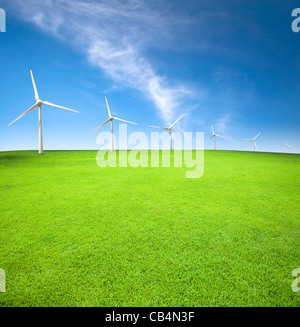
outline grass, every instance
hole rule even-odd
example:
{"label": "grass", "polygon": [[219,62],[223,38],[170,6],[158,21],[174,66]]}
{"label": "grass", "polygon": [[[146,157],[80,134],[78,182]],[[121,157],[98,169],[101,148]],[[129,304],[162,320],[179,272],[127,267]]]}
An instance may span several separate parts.
{"label": "grass", "polygon": [[0,218],[0,267],[6,271],[6,293],[0,293],[0,306],[300,306],[300,293],[292,293],[292,270],[300,266],[299,179],[300,155],[220,151],[205,151],[205,169],[203,177],[196,179],[185,179],[185,168],[99,168],[96,163],[96,151],[46,151],[42,157],[34,151],[0,153],[0,185],[1,195]]}

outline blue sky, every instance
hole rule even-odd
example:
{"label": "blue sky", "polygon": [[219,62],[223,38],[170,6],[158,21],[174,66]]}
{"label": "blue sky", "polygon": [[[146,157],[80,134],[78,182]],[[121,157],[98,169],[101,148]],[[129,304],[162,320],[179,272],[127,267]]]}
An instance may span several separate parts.
{"label": "blue sky", "polygon": [[[104,99],[107,95],[112,113],[121,118],[139,123],[139,126],[128,125],[128,133],[142,131],[150,135],[149,125],[168,126],[182,113],[186,114],[173,131],[204,132],[206,140],[211,134],[210,124],[214,125],[215,132],[227,137],[217,140],[217,149],[251,150],[252,145],[240,138],[251,138],[262,132],[257,141],[259,151],[283,152],[285,141],[294,146],[290,151],[300,153],[299,125],[300,93],[300,34],[292,31],[292,10],[298,7],[296,1],[279,1],[267,0],[237,1],[191,0],[187,1],[165,0],[138,1],[134,0],[106,0],[102,1],[52,0],[0,0],[0,7],[6,11],[7,33],[0,33],[0,150],[38,149],[38,111],[33,111],[9,127],[9,123],[35,103],[29,70],[32,69],[41,99],[79,110],[80,114],[43,106],[44,149],[97,149],[96,134],[89,133],[108,118]],[[205,148],[213,149],[213,140],[205,141]],[[108,124],[99,131],[110,131]],[[118,132],[118,122],[114,128]]]}

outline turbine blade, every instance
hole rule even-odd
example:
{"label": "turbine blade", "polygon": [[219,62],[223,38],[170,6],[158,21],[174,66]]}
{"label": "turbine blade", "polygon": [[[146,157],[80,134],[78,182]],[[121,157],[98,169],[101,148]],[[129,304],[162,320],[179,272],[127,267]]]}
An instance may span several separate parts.
{"label": "turbine blade", "polygon": [[30,70],[31,77],[34,90],[35,97],[36,101],[40,100],[39,97],[35,82],[32,71]]}
{"label": "turbine blade", "polygon": [[137,125],[139,124],[135,123],[125,120],[119,118],[113,117],[113,119],[124,122],[136,125]]}
{"label": "turbine blade", "polygon": [[161,129],[168,130],[170,129],[166,127],[150,126],[147,126],[149,127]]}
{"label": "turbine blade", "polygon": [[75,112],[80,113],[79,111],[68,108],[54,104],[46,101],[42,101],[43,104],[54,107],[60,108],[62,109],[71,111]]}
{"label": "turbine blade", "polygon": [[181,119],[183,119],[181,118],[185,115],[184,114],[180,116],[169,128],[171,128]]}
{"label": "turbine blade", "polygon": [[216,134],[214,135],[220,137],[222,138],[224,138],[226,137]]}
{"label": "turbine blade", "polygon": [[244,138],[241,140],[252,141],[251,139],[244,139]]}
{"label": "turbine blade", "polygon": [[175,142],[176,144],[177,142],[177,141],[174,133],[171,129],[171,134]]}
{"label": "turbine blade", "polygon": [[253,139],[254,141],[261,133],[261,132]]}
{"label": "turbine blade", "polygon": [[109,118],[110,116],[111,118],[111,114],[110,110],[106,96],[105,98],[108,111]]}
{"label": "turbine blade", "polygon": [[109,119],[103,123],[90,133],[91,135],[93,133],[101,127],[110,121],[112,119]]}
{"label": "turbine blade", "polygon": [[213,135],[206,140],[209,140],[215,136]]}
{"label": "turbine blade", "polygon": [[255,141],[253,141],[256,149],[257,149],[257,145],[256,145]]}
{"label": "turbine blade", "polygon": [[213,135],[216,134],[214,132],[213,125],[211,125],[211,127]]}
{"label": "turbine blade", "polygon": [[24,116],[31,111],[37,108],[39,106],[35,104],[35,105],[30,108],[27,110],[13,121],[7,126],[9,126]]}

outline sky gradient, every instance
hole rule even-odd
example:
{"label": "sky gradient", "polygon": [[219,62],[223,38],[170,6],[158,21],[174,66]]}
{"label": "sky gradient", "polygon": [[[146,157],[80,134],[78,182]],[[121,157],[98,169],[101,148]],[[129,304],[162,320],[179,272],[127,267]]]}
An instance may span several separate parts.
{"label": "sky gradient", "polygon": [[[95,1],[48,0],[44,1],[0,0],[0,7],[6,11],[6,33],[0,33],[0,65],[1,69],[0,88],[0,150],[38,149],[38,111],[33,111],[9,127],[9,123],[35,103],[29,70],[32,69],[41,99],[79,110],[80,114],[43,106],[44,149],[97,149],[96,134],[89,133],[108,118],[104,97],[107,96],[113,116],[139,123],[138,126],[128,125],[128,133],[140,131],[150,134],[151,130],[147,125],[168,126],[185,112],[184,117],[173,130],[180,132],[205,132],[205,149],[213,149],[213,141],[208,139],[211,135],[211,123],[217,133],[227,137],[223,139],[217,139],[217,149],[240,150],[251,150],[253,145],[240,139],[253,137],[262,131],[257,141],[258,151],[284,152],[285,141],[294,146],[289,152],[300,152],[299,116],[300,102],[300,33],[294,33],[290,27],[294,19],[291,15],[293,9],[298,7],[296,1],[232,1],[197,0],[183,1],[166,0],[162,1],[113,0]],[[108,125],[97,131],[110,131]],[[114,129],[118,132],[118,122]]]}

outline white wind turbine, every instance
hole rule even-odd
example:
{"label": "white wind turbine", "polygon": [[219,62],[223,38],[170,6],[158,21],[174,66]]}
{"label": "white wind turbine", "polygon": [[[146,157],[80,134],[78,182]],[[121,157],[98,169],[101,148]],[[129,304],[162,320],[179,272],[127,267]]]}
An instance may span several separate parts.
{"label": "white wind turbine", "polygon": [[253,142],[253,152],[256,150],[254,149],[258,147],[257,146],[255,140],[261,133],[261,131],[257,136],[252,139],[241,139],[244,140]]}
{"label": "white wind turbine", "polygon": [[214,138],[214,150],[216,150],[216,135],[218,137],[225,138],[225,137],[214,133],[214,130],[212,124],[211,127],[213,135],[209,138],[208,139],[208,140],[212,138]]}
{"label": "white wind turbine", "polygon": [[293,148],[293,146],[289,145],[286,139],[286,146],[285,144],[286,150],[287,154],[288,153],[288,149],[289,147]]}
{"label": "white wind turbine", "polygon": [[39,108],[39,154],[43,154],[43,145],[42,126],[42,113],[41,109],[43,104],[50,106],[59,108],[79,113],[79,111],[78,111],[61,106],[45,101],[40,100],[36,86],[33,75],[31,69],[30,72],[34,91],[36,103],[30,108],[21,115],[18,117],[7,126],[9,126],[24,116],[31,111],[37,108]]}
{"label": "white wind turbine", "polygon": [[138,124],[128,121],[115,117],[112,116],[109,107],[108,102],[106,97],[105,97],[108,113],[109,119],[107,120],[99,126],[94,130],[90,133],[92,134],[93,133],[101,127],[109,122],[111,122],[111,152],[115,151],[114,150],[113,135],[113,120],[116,120],[132,124],[137,125],[139,125]]}
{"label": "white wind turbine", "polygon": [[169,126],[171,127],[165,127],[151,126],[147,126],[150,127],[157,128],[167,130],[170,132],[170,150],[172,150],[172,138],[173,136],[175,143],[176,141],[176,139],[172,128],[173,128],[176,123],[184,116],[184,114],[182,115],[171,125]]}

